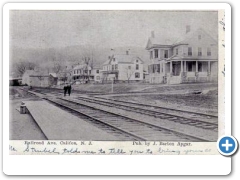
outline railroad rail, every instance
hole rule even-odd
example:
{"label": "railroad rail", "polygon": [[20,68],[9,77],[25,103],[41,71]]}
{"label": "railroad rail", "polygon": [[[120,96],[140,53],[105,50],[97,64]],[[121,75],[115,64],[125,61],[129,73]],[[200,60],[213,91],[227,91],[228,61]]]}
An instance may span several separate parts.
{"label": "railroad rail", "polygon": [[200,128],[213,130],[217,132],[218,126],[217,122],[218,124],[217,118],[216,116],[190,112],[173,109],[162,108],[160,107],[148,105],[129,102],[123,101],[119,101],[115,102],[114,100],[104,99],[98,99],[87,97],[78,97],[79,100],[82,100],[88,102],[106,106],[110,107],[114,107],[129,111],[131,111],[150,116],[171,121],[182,124],[186,124]]}
{"label": "railroad rail", "polygon": [[79,114],[89,121],[93,123],[99,123],[96,125],[102,125],[110,131],[114,131],[120,136],[125,135],[125,139],[130,140],[140,140],[144,141],[151,140],[156,140],[177,141],[193,142],[204,141],[208,141],[210,140],[200,138],[193,135],[186,134],[152,124],[138,120],[134,118],[129,117],[115,113],[98,109],[94,107],[68,99],[58,98],[46,98],[46,100],[72,112]]}

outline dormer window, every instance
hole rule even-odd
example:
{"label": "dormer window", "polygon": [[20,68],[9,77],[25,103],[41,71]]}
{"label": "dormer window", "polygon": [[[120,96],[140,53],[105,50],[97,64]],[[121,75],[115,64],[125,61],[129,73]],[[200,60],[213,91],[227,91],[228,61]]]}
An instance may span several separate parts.
{"label": "dormer window", "polygon": [[138,63],[138,60],[136,60],[136,63]]}
{"label": "dormer window", "polygon": [[176,48],[176,55],[178,55],[178,48]]}
{"label": "dormer window", "polygon": [[136,64],[136,70],[139,70],[139,64]]}

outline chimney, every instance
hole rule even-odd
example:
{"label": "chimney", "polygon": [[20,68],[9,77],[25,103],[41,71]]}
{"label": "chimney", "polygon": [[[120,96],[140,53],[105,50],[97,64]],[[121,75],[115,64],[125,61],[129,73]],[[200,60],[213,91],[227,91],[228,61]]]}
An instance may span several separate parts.
{"label": "chimney", "polygon": [[151,37],[154,38],[155,38],[155,36],[154,31],[151,31]]}
{"label": "chimney", "polygon": [[189,31],[190,33],[190,25],[187,25],[186,28],[186,35]]}

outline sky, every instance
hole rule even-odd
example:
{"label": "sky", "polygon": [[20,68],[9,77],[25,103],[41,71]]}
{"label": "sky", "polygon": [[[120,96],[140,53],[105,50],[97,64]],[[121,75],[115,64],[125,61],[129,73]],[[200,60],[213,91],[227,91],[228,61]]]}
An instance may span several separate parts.
{"label": "sky", "polygon": [[185,32],[186,25],[191,25],[191,31],[201,28],[210,34],[213,38],[217,39],[218,25],[217,12],[204,11],[197,11],[179,12],[173,11],[141,11],[33,11],[17,11],[15,10],[10,12],[10,47],[31,48],[39,48],[43,49],[50,48],[57,48],[80,45],[86,46],[110,48],[130,46],[141,47],[146,47],[147,41],[153,31],[161,36],[172,39],[176,39],[182,36]]}

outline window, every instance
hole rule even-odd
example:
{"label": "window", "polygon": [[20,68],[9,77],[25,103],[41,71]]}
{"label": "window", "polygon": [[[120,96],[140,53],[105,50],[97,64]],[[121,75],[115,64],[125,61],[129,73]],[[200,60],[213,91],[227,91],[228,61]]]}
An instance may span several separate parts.
{"label": "window", "polygon": [[116,63],[115,65],[115,70],[117,70],[118,69],[118,65]]}
{"label": "window", "polygon": [[138,60],[136,60],[136,63],[138,63]]}
{"label": "window", "polygon": [[178,55],[178,48],[176,48],[176,55]]}
{"label": "window", "polygon": [[164,50],[164,58],[168,58],[168,50]]}
{"label": "window", "polygon": [[99,70],[96,70],[96,73],[99,73]]}
{"label": "window", "polygon": [[156,49],[155,48],[154,53],[155,58],[158,58],[158,49]]}
{"label": "window", "polygon": [[115,58],[113,58],[113,62],[115,62]]}
{"label": "window", "polygon": [[198,35],[198,40],[201,40],[201,35]]}
{"label": "window", "polygon": [[139,64],[136,64],[136,70],[139,70]]}
{"label": "window", "polygon": [[140,73],[136,72],[135,74],[135,78],[140,78]]}
{"label": "window", "polygon": [[89,74],[91,74],[91,70],[89,70]]}
{"label": "window", "polygon": [[153,59],[153,51],[150,51],[150,59]]}
{"label": "window", "polygon": [[211,48],[208,47],[207,50],[207,56],[211,56]]}
{"label": "window", "polygon": [[114,65],[112,65],[112,70],[114,70]]}
{"label": "window", "polygon": [[192,56],[192,47],[188,47],[188,56]]}
{"label": "window", "polygon": [[148,73],[149,73],[153,72],[151,70],[151,65],[149,65],[148,68]]}
{"label": "window", "polygon": [[202,48],[200,46],[198,49],[198,56],[202,56]]}
{"label": "window", "polygon": [[86,75],[88,72],[88,70],[85,70]]}
{"label": "window", "polygon": [[160,73],[160,64],[157,64],[157,72]]}
{"label": "window", "polygon": [[128,66],[128,69],[131,69],[131,66]]}
{"label": "window", "polygon": [[100,80],[100,77],[98,76],[95,78],[98,80]]}

